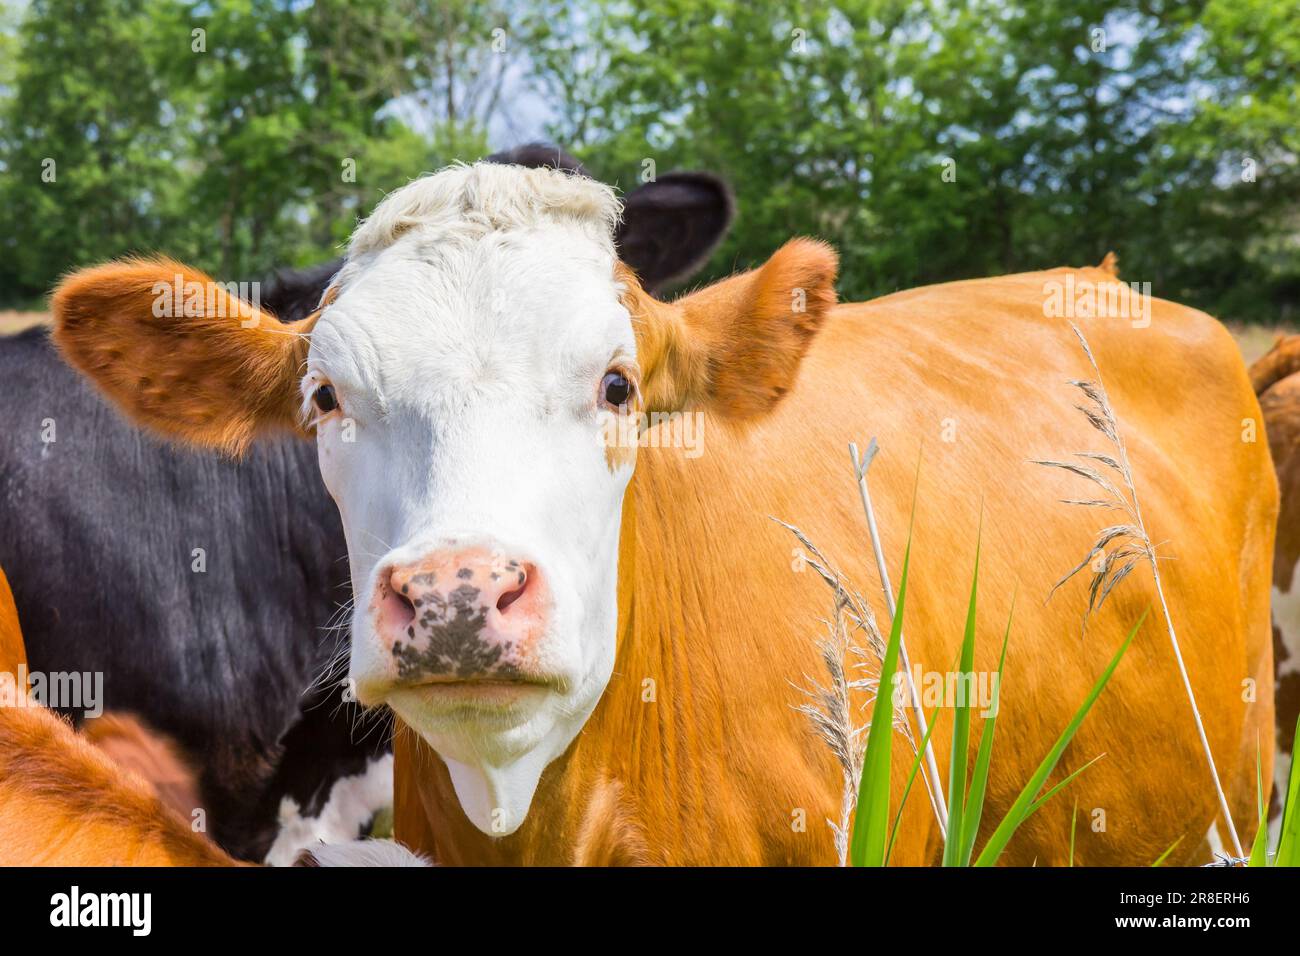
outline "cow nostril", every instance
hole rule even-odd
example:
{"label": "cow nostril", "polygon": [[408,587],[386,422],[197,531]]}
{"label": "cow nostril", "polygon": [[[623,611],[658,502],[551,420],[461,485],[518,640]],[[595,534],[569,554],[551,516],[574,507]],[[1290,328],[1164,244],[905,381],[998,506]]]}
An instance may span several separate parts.
{"label": "cow nostril", "polygon": [[398,580],[398,573],[393,571],[383,585],[381,599],[387,621],[392,626],[399,629],[406,629],[416,617],[416,609],[411,597],[405,591],[410,588]]}
{"label": "cow nostril", "polygon": [[517,574],[517,583],[512,584],[509,589],[504,591],[497,600],[496,607],[499,613],[503,613],[525,593],[528,585],[528,577],[526,571],[520,567]]}

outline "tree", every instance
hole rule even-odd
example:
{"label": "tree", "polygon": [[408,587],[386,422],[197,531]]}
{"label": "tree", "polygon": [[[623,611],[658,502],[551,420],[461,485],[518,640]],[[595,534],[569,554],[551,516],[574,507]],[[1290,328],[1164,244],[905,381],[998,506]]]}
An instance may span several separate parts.
{"label": "tree", "polygon": [[148,5],[124,0],[34,0],[12,46],[20,51],[11,68],[12,97],[5,102],[0,132],[0,161],[5,171],[0,200],[15,228],[0,234],[1,299],[38,296],[62,270],[111,255],[150,248],[179,215],[174,169],[178,133],[164,114],[164,86],[148,51],[154,34]]}

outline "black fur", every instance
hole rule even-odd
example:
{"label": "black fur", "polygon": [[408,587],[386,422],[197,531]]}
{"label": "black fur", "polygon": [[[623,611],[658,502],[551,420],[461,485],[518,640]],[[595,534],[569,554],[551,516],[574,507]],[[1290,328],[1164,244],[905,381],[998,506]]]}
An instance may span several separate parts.
{"label": "black fur", "polygon": [[[164,445],[128,423],[58,356],[43,328],[0,340],[0,380],[6,382],[0,438],[0,562],[12,586],[32,671],[102,671],[105,708],[135,713],[177,740],[198,768],[210,832],[230,853],[260,860],[274,836],[279,797],[291,793],[304,805],[340,776],[359,772],[368,754],[385,749],[388,733],[372,732],[362,745],[352,745],[350,704],[329,720],[341,697],[307,711],[301,697],[325,666],[342,632],[324,630],[349,593],[346,548],[336,508],[321,483],[313,444],[296,438],[259,444],[241,462]],[[203,548],[206,571],[192,571],[195,548]],[[55,442],[44,444],[41,433],[52,420]],[[296,757],[289,745],[297,741],[306,753]],[[287,763],[298,769],[291,780],[282,771]]]}

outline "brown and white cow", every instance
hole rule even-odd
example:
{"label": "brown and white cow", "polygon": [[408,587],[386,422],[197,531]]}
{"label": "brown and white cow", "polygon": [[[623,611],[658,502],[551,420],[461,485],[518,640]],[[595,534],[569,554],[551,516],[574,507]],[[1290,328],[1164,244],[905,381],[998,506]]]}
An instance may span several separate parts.
{"label": "brown and white cow", "polygon": [[[230,299],[186,318],[155,309],[159,284],[207,278],[168,261],[116,263],[72,275],[54,297],[58,341],[66,356],[138,422],[181,441],[239,450],[268,428],[314,430],[322,472],[346,526],[355,593],[351,673],[363,703],[389,705],[400,718],[395,791],[398,839],[447,863],[829,863],[835,858],[826,819],[838,816],[841,774],[798,712],[792,682],[821,668],[814,639],[829,604],[824,585],[791,561],[791,541],[769,515],[797,524],[864,586],[873,576],[845,444],[877,434],[885,451],[872,476],[889,562],[901,564],[917,458],[921,460],[906,629],[914,665],[943,672],[956,657],[982,507],[980,669],[992,669],[1012,597],[1018,592],[986,820],[997,821],[1154,593],[1149,568],[1139,567],[1082,630],[1083,581],[1046,600],[1055,580],[1086,553],[1106,515],[1058,501],[1080,495],[1074,478],[1030,463],[1096,449],[1099,437],[1075,408],[1071,380],[1090,371],[1065,320],[1045,316],[1046,282],[1114,280],[1108,272],[1060,270],[911,290],[866,304],[834,305],[835,254],[807,239],[788,243],[763,266],[667,304],[646,296],[613,255],[617,201],[606,187],[550,171],[474,166],[448,169],[392,193],[358,229],[328,304],[303,336]],[[1151,538],[1162,543],[1164,586],[1242,839],[1251,831],[1256,744],[1273,734],[1267,588],[1277,494],[1266,447],[1242,441],[1242,421],[1259,413],[1245,370],[1225,329],[1204,314],[1156,300],[1148,326],[1081,318],[1123,424]],[[1166,635],[1148,623],[1067,753],[1058,774],[1105,753],[1071,788],[1089,819],[1075,851],[1082,863],[1148,863],[1177,840],[1186,860],[1216,816],[1216,802]],[[1007,862],[1063,863],[1071,802],[1056,800],[1031,819],[1009,847]],[[642,412],[699,412],[706,426],[702,456],[625,437],[643,428]],[[908,805],[896,862],[935,861],[941,841],[924,798]],[[950,719],[935,732],[942,754]]]}
{"label": "brown and white cow", "polygon": [[1279,793],[1284,793],[1292,758],[1293,737],[1300,712],[1300,580],[1296,580],[1300,564],[1300,334],[1280,338],[1271,350],[1252,365],[1249,373],[1259,401],[1279,485],[1280,509],[1275,547],[1272,582],[1273,649],[1275,664],[1277,751],[1274,767],[1274,795],[1272,815],[1275,820],[1280,816]]}

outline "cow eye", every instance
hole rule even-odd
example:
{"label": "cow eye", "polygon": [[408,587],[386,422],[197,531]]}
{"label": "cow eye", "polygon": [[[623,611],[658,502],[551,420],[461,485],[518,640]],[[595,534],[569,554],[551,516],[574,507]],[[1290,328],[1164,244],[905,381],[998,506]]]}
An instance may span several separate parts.
{"label": "cow eye", "polygon": [[619,409],[627,405],[633,393],[633,386],[623,373],[615,370],[611,370],[605,374],[602,380],[600,389],[602,398],[605,404],[615,409]]}
{"label": "cow eye", "polygon": [[334,388],[332,385],[325,384],[320,386],[313,394],[313,401],[317,409],[323,414],[331,412],[339,407]]}

